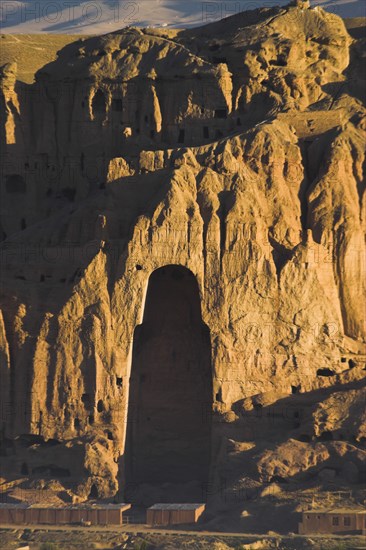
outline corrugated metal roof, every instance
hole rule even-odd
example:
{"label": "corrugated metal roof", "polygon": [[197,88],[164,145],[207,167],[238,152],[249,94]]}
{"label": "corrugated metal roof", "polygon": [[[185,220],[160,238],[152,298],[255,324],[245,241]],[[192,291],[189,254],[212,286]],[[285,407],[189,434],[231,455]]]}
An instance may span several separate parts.
{"label": "corrugated metal roof", "polygon": [[304,511],[303,510],[303,514],[350,514],[359,513],[364,514],[366,513],[366,509],[359,509],[353,508],[355,509],[347,508],[332,508],[328,509],[315,509]]}
{"label": "corrugated metal roof", "polygon": [[65,505],[60,504],[60,505],[41,504],[41,503],[36,504],[32,504],[21,502],[19,503],[0,503],[0,508],[4,509],[15,509],[20,508],[24,509],[28,508],[37,509],[54,509],[61,510],[68,509],[66,510],[89,509],[107,510],[114,509],[119,509],[123,510],[131,507],[131,504],[121,503],[106,503],[108,504],[85,503]]}
{"label": "corrugated metal roof", "polygon": [[194,510],[206,505],[203,503],[157,503],[150,507],[149,506],[149,510]]}
{"label": "corrugated metal roof", "polygon": [[27,503],[20,502],[18,503],[0,503],[0,508],[3,509],[10,509],[23,508],[21,509],[29,508],[29,504]]}

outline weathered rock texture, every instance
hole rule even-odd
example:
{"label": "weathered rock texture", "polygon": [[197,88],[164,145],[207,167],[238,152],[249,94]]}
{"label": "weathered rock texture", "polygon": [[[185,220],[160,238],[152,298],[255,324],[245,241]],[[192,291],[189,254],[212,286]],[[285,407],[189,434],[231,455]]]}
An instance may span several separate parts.
{"label": "weathered rock texture", "polygon": [[[1,394],[6,464],[35,474],[63,467],[71,478],[84,479],[79,494],[112,495],[127,483],[190,483],[165,461],[168,452],[182,473],[193,461],[200,464],[190,472],[192,484],[249,476],[258,481],[306,479],[331,460],[350,482],[361,482],[365,451],[364,372],[365,335],[364,280],[365,197],[363,183],[365,156],[360,42],[351,39],[340,17],[303,5],[255,10],[188,32],[128,29],[101,37],[81,40],[62,48],[57,60],[37,72],[35,85],[18,84],[15,65],[4,65],[1,75],[1,139],[6,155],[1,184],[3,246],[1,301]],[[283,405],[289,413],[306,399],[308,415],[277,421],[270,430],[255,412]],[[144,447],[134,463],[149,459],[148,436],[155,441],[147,479],[135,479],[127,463]],[[11,449],[11,440],[22,434],[35,434],[25,451]],[[160,276],[176,280],[149,286],[149,277],[161,268]],[[234,460],[226,448],[228,439],[237,441]],[[130,432],[132,450],[124,445]],[[46,440],[58,440],[51,449]],[[165,288],[171,305],[164,303]]]}

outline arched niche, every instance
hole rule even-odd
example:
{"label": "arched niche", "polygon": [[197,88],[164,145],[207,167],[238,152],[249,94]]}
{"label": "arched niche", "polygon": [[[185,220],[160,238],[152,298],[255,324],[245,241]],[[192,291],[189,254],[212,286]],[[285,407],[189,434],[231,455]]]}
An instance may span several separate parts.
{"label": "arched niche", "polygon": [[209,475],[212,398],[211,349],[209,329],[202,321],[199,290],[196,278],[189,269],[176,265],[167,265],[154,271],[149,279],[142,323],[135,328],[132,356],[124,463],[126,489],[135,489],[125,496],[133,502],[135,495],[157,487],[165,487],[164,497],[180,501],[201,500]]}

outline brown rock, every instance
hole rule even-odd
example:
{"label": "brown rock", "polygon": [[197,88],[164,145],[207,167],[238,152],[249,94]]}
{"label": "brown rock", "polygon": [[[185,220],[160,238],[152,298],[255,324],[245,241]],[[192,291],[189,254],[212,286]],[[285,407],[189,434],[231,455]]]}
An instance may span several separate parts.
{"label": "brown rock", "polygon": [[[16,440],[16,466],[46,476],[70,472],[80,498],[112,496],[132,478],[133,466],[147,460],[151,477],[142,481],[135,494],[160,496],[160,484],[168,494],[179,495],[179,484],[188,486],[184,495],[198,500],[212,470],[216,484],[227,475],[229,460],[235,461],[237,480],[249,476],[255,481],[304,479],[350,460],[360,472],[365,458],[361,447],[365,432],[362,383],[365,354],[365,312],[361,298],[365,293],[363,168],[365,159],[361,79],[354,79],[361,56],[340,18],[302,2],[290,7],[254,10],[196,29],[167,34],[157,30],[127,28],[108,35],[80,40],[60,50],[57,60],[39,70],[34,84],[25,86],[16,80],[16,67],[4,65],[0,77],[0,137],[6,161],[1,180],[3,248],[0,331],[1,397],[6,404],[1,419],[7,441],[25,433],[40,438],[32,443]],[[309,396],[303,416],[292,408],[298,396]],[[10,444],[6,451],[7,473],[12,465]],[[59,448],[46,445],[48,440],[60,440]],[[151,487],[158,474],[162,476],[159,487]],[[356,479],[349,465],[345,477]]]}

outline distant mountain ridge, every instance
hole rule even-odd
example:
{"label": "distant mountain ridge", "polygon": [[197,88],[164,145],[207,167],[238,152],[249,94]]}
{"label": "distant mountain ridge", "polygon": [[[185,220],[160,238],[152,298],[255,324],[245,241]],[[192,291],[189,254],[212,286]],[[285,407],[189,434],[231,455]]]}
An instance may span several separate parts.
{"label": "distant mountain ridge", "polygon": [[[0,26],[3,33],[48,33],[89,34],[102,33],[114,31],[129,25],[139,26],[174,27],[180,28],[197,26],[219,20],[235,13],[263,7],[271,8],[277,5],[285,5],[288,0],[248,0],[239,2],[235,0],[204,2],[193,0],[177,2],[176,0],[142,0],[138,1],[116,0],[100,0],[96,2],[89,0],[76,0],[69,2],[58,0],[47,3],[34,0],[13,0],[0,3]],[[364,0],[311,0],[312,7],[319,6],[342,17],[361,17],[366,16],[366,5]]]}

